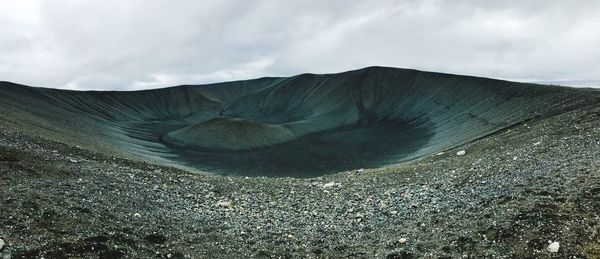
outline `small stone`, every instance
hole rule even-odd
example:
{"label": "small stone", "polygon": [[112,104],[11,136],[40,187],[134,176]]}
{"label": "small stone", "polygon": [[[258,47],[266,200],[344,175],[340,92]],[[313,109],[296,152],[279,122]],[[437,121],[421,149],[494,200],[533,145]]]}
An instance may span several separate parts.
{"label": "small stone", "polygon": [[2,254],[2,259],[10,259],[12,258],[11,251],[9,251],[8,249],[2,253],[0,253],[1,256]]}
{"label": "small stone", "polygon": [[79,161],[75,159],[71,158],[69,158],[69,161],[72,163],[78,163]]}
{"label": "small stone", "polygon": [[465,150],[461,150],[457,152],[456,155],[458,156],[462,156],[466,154],[466,151]]}
{"label": "small stone", "polygon": [[407,242],[407,239],[405,238],[401,238],[397,241],[401,244],[403,244]]}
{"label": "small stone", "polygon": [[231,209],[232,207],[232,203],[229,201],[219,201],[218,203],[217,201],[217,206],[224,208],[228,208]]}
{"label": "small stone", "polygon": [[165,256],[168,258],[172,258],[173,255],[170,253]]}
{"label": "small stone", "polygon": [[5,241],[2,239],[0,239],[0,252],[2,250],[5,244]]}
{"label": "small stone", "polygon": [[132,216],[137,217],[139,217],[137,218],[141,217],[141,214],[140,213],[136,213]]}
{"label": "small stone", "polygon": [[559,250],[560,246],[559,242],[553,242],[551,243],[550,243],[546,249],[549,252],[553,253],[557,253]]}
{"label": "small stone", "polygon": [[358,169],[357,168],[356,172],[360,172],[359,173],[364,171],[364,169],[362,168]]}
{"label": "small stone", "polygon": [[327,183],[322,186],[323,188],[327,188],[335,186],[337,184],[334,182],[331,182]]}
{"label": "small stone", "polygon": [[391,211],[391,214],[395,215],[398,214],[398,211],[394,210],[395,211]]}

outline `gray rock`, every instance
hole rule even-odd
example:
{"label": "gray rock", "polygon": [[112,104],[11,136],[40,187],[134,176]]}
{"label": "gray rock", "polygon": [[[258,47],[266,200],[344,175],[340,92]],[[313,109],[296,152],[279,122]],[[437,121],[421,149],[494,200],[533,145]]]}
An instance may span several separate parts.
{"label": "gray rock", "polygon": [[219,207],[223,208],[227,208],[231,209],[232,207],[232,202],[230,201],[220,201],[215,204]]}

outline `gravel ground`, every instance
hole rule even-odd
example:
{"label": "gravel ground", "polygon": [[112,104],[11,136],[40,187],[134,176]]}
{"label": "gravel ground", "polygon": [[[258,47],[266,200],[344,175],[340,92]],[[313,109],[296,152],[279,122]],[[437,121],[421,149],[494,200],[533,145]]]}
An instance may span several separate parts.
{"label": "gravel ground", "polygon": [[[0,239],[5,243],[0,252],[4,258],[55,258],[78,257],[101,258],[305,258],[349,257],[404,258],[515,257],[600,258],[600,104],[544,119],[535,119],[466,145],[418,160],[386,168],[361,170],[308,179],[225,177],[198,174],[105,155],[51,141],[28,134],[0,120]],[[551,241],[560,243],[558,253],[546,251]],[[455,155],[459,150],[465,150],[465,155]]]}

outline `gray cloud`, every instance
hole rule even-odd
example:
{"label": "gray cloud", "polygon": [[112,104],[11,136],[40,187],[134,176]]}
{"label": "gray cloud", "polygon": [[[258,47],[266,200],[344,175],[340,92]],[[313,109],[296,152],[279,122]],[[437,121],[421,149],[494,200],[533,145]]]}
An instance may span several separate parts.
{"label": "gray cloud", "polygon": [[0,1],[0,79],[37,86],[79,89],[142,89],[184,84],[193,84],[269,76],[279,76],[310,72],[316,73],[337,72],[374,65],[391,66],[528,81],[600,80],[600,30],[600,1],[476,1],[472,0],[446,1],[340,1],[244,1],[222,0],[201,1],[147,0],[80,0],[20,0],[22,1]]}

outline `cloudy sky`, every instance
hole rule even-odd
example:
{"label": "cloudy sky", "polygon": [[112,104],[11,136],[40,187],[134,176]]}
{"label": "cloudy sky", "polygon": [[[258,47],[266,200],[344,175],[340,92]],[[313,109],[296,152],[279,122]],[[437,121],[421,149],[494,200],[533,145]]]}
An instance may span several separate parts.
{"label": "cloudy sky", "polygon": [[345,71],[374,65],[400,67],[526,81],[554,82],[561,81],[583,84],[600,81],[600,1],[522,0],[511,1],[439,0],[374,1],[276,0],[255,1],[243,0],[211,0],[195,1],[173,0],[0,0],[0,80],[38,86],[75,89],[140,89],[186,84],[195,84],[270,76],[287,76],[306,72],[321,73]]}

